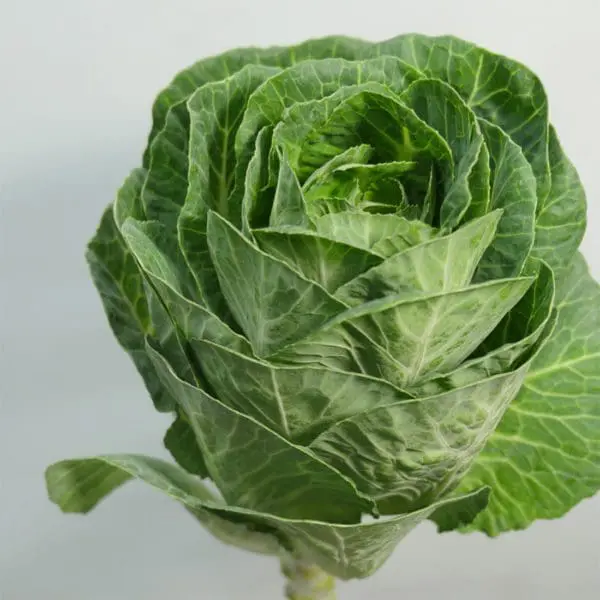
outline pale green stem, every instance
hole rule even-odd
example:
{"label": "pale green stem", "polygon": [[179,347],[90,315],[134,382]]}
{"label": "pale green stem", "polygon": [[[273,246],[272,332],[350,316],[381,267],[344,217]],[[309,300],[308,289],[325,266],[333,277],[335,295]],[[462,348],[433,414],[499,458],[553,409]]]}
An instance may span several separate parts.
{"label": "pale green stem", "polygon": [[282,558],[282,571],[287,578],[286,589],[286,597],[290,600],[336,600],[335,585],[335,579],[323,570],[316,566],[290,556]]}

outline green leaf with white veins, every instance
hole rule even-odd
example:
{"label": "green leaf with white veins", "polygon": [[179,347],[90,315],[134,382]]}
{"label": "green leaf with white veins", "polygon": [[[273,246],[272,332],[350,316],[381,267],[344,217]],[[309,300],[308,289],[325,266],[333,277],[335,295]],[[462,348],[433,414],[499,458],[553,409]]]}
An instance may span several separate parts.
{"label": "green leaf with white veins", "polygon": [[279,168],[279,172],[275,194],[269,222],[270,227],[287,226],[299,227],[309,229],[310,227],[305,200],[298,180],[290,165],[284,152],[278,150]]}
{"label": "green leaf with white veins", "polygon": [[265,253],[245,239],[234,227],[215,213],[210,212],[208,226],[208,237],[211,255],[224,295],[233,314],[249,339],[258,356],[266,356],[318,328],[346,307],[329,295],[324,288],[304,278],[277,259]]}
{"label": "green leaf with white veins", "polygon": [[480,259],[494,237],[497,224],[501,216],[501,212],[493,212],[481,218],[470,222],[448,236],[439,237],[396,254],[369,270],[362,269],[361,274],[338,289],[335,293],[336,297],[348,304],[355,305],[382,297],[404,293],[410,296],[421,293],[432,293],[457,290],[467,286],[470,282]]}
{"label": "green leaf with white veins", "polygon": [[552,335],[535,359],[518,396],[513,402],[475,464],[464,480],[460,490],[487,482],[494,489],[490,506],[467,530],[481,530],[490,535],[496,535],[504,531],[524,528],[536,519],[558,518],[583,499],[592,496],[600,489],[600,340],[600,285],[592,279],[582,256],[578,254],[573,262],[559,274],[558,320]]}
{"label": "green leaf with white veins", "polygon": [[233,186],[235,165],[234,140],[251,93],[267,78],[277,72],[277,69],[249,65],[225,80],[209,84],[197,90],[190,98],[187,105],[190,115],[189,167],[187,192],[178,223],[180,245],[207,305],[218,314],[226,314],[226,309],[210,259],[206,237],[207,214],[211,209],[217,210],[238,225],[241,223],[241,205],[230,205],[228,199]]}
{"label": "green leaf with white veins", "polygon": [[272,77],[256,90],[250,100],[236,139],[236,152],[242,174],[247,162],[245,158],[253,146],[255,138],[261,128],[278,123],[288,108],[294,105],[327,97],[342,89],[368,82],[384,84],[392,91],[399,92],[421,75],[417,70],[396,58],[388,56],[384,56],[363,61],[349,61],[336,58],[302,62],[291,67]]}
{"label": "green leaf with white veins", "polygon": [[[173,105],[186,100],[198,89],[208,83],[223,80],[237,72],[247,65],[263,65],[284,68],[309,59],[328,59],[335,57],[351,60],[355,60],[367,55],[371,44],[361,40],[336,36],[320,39],[309,40],[296,46],[276,46],[268,48],[241,48],[201,60],[178,73],[170,85],[159,94],[153,106],[153,126],[149,138],[149,145],[163,126],[167,113]],[[149,157],[147,152],[144,157],[144,166],[146,166]]]}
{"label": "green leaf with white veins", "polygon": [[537,208],[533,254],[542,259],[554,268],[564,267],[573,257],[583,237],[586,225],[586,195],[576,169],[565,155],[560,145],[555,129],[551,126],[549,130],[549,155],[551,174],[551,185],[548,195],[540,199]]}
{"label": "green leaf with white veins", "polygon": [[202,390],[179,379],[159,353],[149,347],[149,353],[164,384],[176,398],[195,432],[209,473],[226,500],[232,504],[289,518],[300,518],[345,523],[359,522],[362,514],[374,511],[371,500],[367,497],[359,495],[353,483],[302,447],[294,445],[256,420],[225,405]]}
{"label": "green leaf with white veins", "polygon": [[[439,80],[421,80],[412,84],[400,97],[424,122],[437,131],[448,144],[451,150],[455,169],[454,176],[445,180],[445,195],[440,208],[440,225],[447,230],[454,229],[468,209],[471,203],[480,204],[485,200],[481,195],[488,195],[484,190],[490,184],[486,181],[473,181],[473,175],[483,143],[483,138],[480,132],[475,115],[451,86]],[[488,174],[484,171],[478,171],[479,176],[484,177]],[[474,193],[479,193],[480,197],[474,197]]]}
{"label": "green leaf with white veins", "polygon": [[149,149],[149,163],[146,177],[141,193],[142,201],[146,215],[150,219],[160,221],[175,232],[177,220],[184,202],[187,190],[188,156],[190,122],[188,110],[185,101],[172,106],[167,114],[163,127],[156,135]]}
{"label": "green leaf with white veins", "polygon": [[397,56],[416,67],[429,76],[437,78],[448,83],[459,92],[468,105],[476,114],[501,128],[522,148],[526,158],[531,163],[537,182],[539,196],[544,197],[550,187],[550,173],[547,150],[548,138],[548,102],[543,86],[537,77],[521,63],[489,51],[469,42],[451,36],[433,37],[417,34],[398,36],[377,45],[377,53]]}
{"label": "green leaf with white veins", "polygon": [[490,157],[491,170],[490,209],[503,210],[496,238],[484,256],[476,274],[476,280],[483,281],[495,278],[515,276],[519,274],[531,250],[534,241],[535,213],[537,201],[536,182],[531,166],[527,161],[520,147],[511,140],[509,136],[498,127],[480,119],[479,124],[484,134]]}
{"label": "green leaf with white veins", "polygon": [[128,176],[122,186],[119,190],[112,206],[113,214],[113,222],[119,230],[123,223],[129,218],[141,219],[145,217],[145,212],[141,198],[141,193],[147,173],[144,169],[139,168],[133,170]]}
{"label": "green leaf with white veins", "polygon": [[467,361],[463,363],[455,370],[438,377],[411,386],[408,391],[418,397],[437,394],[447,391],[461,388],[477,381],[509,371],[522,363],[530,348],[540,340],[544,340],[552,333],[556,320],[554,308],[554,279],[552,270],[546,265],[542,264],[537,278],[525,295],[476,350]]}
{"label": "green leaf with white veins", "polygon": [[291,231],[287,229],[265,229],[253,231],[253,234],[262,250],[284,262],[298,271],[308,279],[318,283],[331,293],[344,284],[370,268],[381,263],[382,258],[366,250],[328,238],[320,236],[308,231]]}
{"label": "green leaf with white veins", "polygon": [[190,343],[216,396],[227,405],[265,423],[268,427],[295,442],[305,444],[333,422],[375,407],[405,400],[411,397],[383,380],[362,375],[306,365],[292,366],[272,364],[238,353],[219,345],[205,341],[192,340]]}
{"label": "green leaf with white veins", "polygon": [[[111,205],[104,213],[96,234],[88,246],[86,256],[94,282],[100,294],[112,331],[122,347],[128,352],[144,381],[158,411],[170,411],[174,405],[172,399],[159,382],[153,366],[145,351],[145,336],[154,332],[149,317],[148,303],[144,292],[143,279],[135,260],[117,228],[113,209]],[[122,205],[131,208],[138,205],[144,172],[136,169],[128,178],[118,194],[122,199]]]}
{"label": "green leaf with white veins", "polygon": [[535,281],[523,298],[506,316],[475,353],[478,356],[488,354],[509,344],[522,343],[531,335],[541,331],[545,326],[555,306],[555,289],[556,285],[554,273],[550,267],[545,263],[532,259],[526,266],[537,271]]}
{"label": "green leaf with white veins", "polygon": [[[308,203],[311,209],[311,213],[315,216],[319,214],[314,208],[316,202],[321,205],[329,203],[331,197],[343,198],[348,206],[347,210],[371,210],[375,208],[384,213],[397,213],[401,209],[406,198],[400,179],[406,172],[411,170],[415,167],[415,163],[404,161],[394,161],[385,163],[371,164],[349,163],[336,167],[326,179],[319,185],[313,185]],[[323,166],[328,167],[336,159],[334,158]]]}
{"label": "green leaf with white veins", "polygon": [[303,188],[304,195],[310,208],[311,201],[322,198],[329,198],[336,197],[336,192],[338,188],[338,183],[336,179],[332,177],[333,173],[341,167],[345,165],[358,164],[366,164],[372,155],[373,150],[368,144],[364,144],[354,147],[352,147],[337,155],[318,169],[314,171],[304,183]]}
{"label": "green leaf with white veins", "polygon": [[178,289],[177,270],[166,255],[162,253],[159,243],[161,230],[157,223],[138,223],[130,218],[123,228],[129,246],[140,266],[144,275],[155,291],[169,315],[187,339],[206,339],[212,342],[224,345],[238,352],[251,353],[250,344],[245,338],[237,334],[216,316],[204,307],[197,304],[182,296]]}
{"label": "green leaf with white veins", "polygon": [[[402,389],[420,379],[453,369],[469,356],[505,315],[521,298],[532,283],[531,277],[509,280],[503,280],[470,287],[458,291],[412,297],[401,294],[365,303],[340,314],[322,329],[304,340],[300,345],[314,346],[313,352],[327,354],[319,348],[330,343],[332,333],[338,338],[337,346],[340,353],[345,352],[347,363],[342,368],[351,371],[356,369],[356,358],[366,350],[362,336],[366,336],[370,342],[370,356],[367,374],[386,379]],[[290,357],[294,350],[294,345],[286,350],[286,357]],[[357,330],[363,335],[357,340],[353,330]]]}
{"label": "green leaf with white veins", "polygon": [[319,457],[355,482],[358,489],[376,500],[379,510],[384,514],[395,514],[408,512],[427,506],[456,487],[496,426],[510,402],[518,392],[526,372],[526,365],[517,370],[437,396],[399,402],[365,411],[335,424],[316,438],[309,446]]}
{"label": "green leaf with white veins", "polygon": [[459,514],[463,522],[468,522],[487,505],[490,489],[484,488],[456,498],[445,499],[419,511],[368,523],[349,525],[288,519],[226,505],[214,498],[198,479],[171,464],[149,457],[130,455],[110,455],[101,457],[77,459],[54,464],[47,470],[46,477],[50,497],[64,512],[87,512],[114,490],[133,478],[146,482],[184,505],[217,539],[254,551],[274,554],[279,551],[279,538],[289,547],[293,543],[294,549],[306,560],[313,562],[340,579],[363,578],[374,573],[385,561],[403,538],[436,510],[442,512],[452,509],[452,514]]}
{"label": "green leaf with white veins", "polygon": [[373,215],[365,213],[353,213],[344,212],[324,214],[315,221],[316,231],[321,235],[343,243],[370,251],[378,256],[385,258],[430,239],[436,234],[436,230],[424,223],[393,215]]}
{"label": "green leaf with white veins", "polygon": [[208,478],[209,474],[201,451],[197,443],[195,433],[185,418],[179,414],[167,431],[164,437],[164,444],[179,465],[189,472],[197,475],[202,478]]}
{"label": "green leaf with white veins", "polygon": [[286,148],[291,163],[302,184],[317,169],[345,150],[365,143],[374,148],[373,160],[377,162],[404,161],[417,163],[421,168],[418,172],[409,171],[403,175],[403,183],[407,190],[409,200],[417,202],[426,188],[429,178],[423,176],[423,170],[428,177],[430,166],[434,161],[447,178],[452,178],[454,167],[452,153],[447,143],[436,130],[419,118],[417,114],[384,86],[376,83],[367,83],[362,85],[340,89],[337,93],[325,98],[292,106],[275,129],[274,138]]}
{"label": "green leaf with white veins", "polygon": [[257,136],[253,155],[249,162],[247,171],[244,176],[244,190],[241,202],[242,230],[247,237],[251,237],[251,228],[256,227],[268,226],[274,195],[274,191],[271,186],[269,168],[269,152],[271,148],[272,134],[272,127],[264,127]]}

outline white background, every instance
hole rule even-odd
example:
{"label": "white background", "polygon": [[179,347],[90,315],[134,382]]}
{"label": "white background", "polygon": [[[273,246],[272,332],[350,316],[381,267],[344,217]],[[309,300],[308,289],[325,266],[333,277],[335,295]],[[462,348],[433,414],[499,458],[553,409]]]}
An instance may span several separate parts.
{"label": "white background", "polygon": [[[150,122],[150,106],[155,94],[180,69],[200,58],[235,46],[285,44],[336,32],[376,40],[407,32],[458,35],[525,62],[540,75],[548,90],[553,118],[566,151],[578,167],[589,196],[589,228],[583,247],[596,278],[600,278],[600,57],[598,0],[462,0],[356,1],[206,0],[0,0],[0,287],[1,291],[0,434],[0,597],[4,600],[119,600],[279,599],[281,582],[275,562],[215,543],[180,507],[143,485],[130,484],[87,517],[65,516],[46,500],[42,473],[47,464],[63,457],[121,451],[162,454],[161,437],[168,420],[153,412],[140,379],[111,336],[83,260],[83,249],[105,207],[128,171],[138,163]],[[424,524],[399,547],[391,560],[369,581],[340,586],[345,600],[371,599],[550,600],[597,598],[600,587],[600,497],[582,503],[561,521],[535,523],[528,531],[505,535],[493,541],[482,536],[436,535],[432,526]]]}

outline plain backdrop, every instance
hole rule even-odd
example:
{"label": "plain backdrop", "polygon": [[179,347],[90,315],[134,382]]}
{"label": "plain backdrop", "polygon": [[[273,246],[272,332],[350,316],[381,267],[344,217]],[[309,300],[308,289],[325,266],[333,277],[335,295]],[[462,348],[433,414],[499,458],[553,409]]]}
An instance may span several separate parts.
{"label": "plain backdrop", "polygon": [[[290,2],[282,0],[52,0],[0,0],[0,284],[1,288],[0,437],[0,587],[2,600],[120,600],[281,599],[281,582],[276,561],[248,554],[213,541],[178,505],[141,484],[129,484],[87,517],[65,516],[46,500],[42,471],[49,462],[65,457],[107,452],[134,452],[164,455],[160,439],[169,419],[154,412],[134,368],[113,340],[83,260],[84,245],[93,232],[102,211],[129,170],[138,164],[150,122],[150,106],[155,94],[180,69],[202,57],[239,45],[286,44],[336,32],[377,40],[412,31],[434,34],[453,33],[525,62],[542,77],[550,98],[552,117],[567,152],[578,167],[589,198],[589,229],[582,248],[600,279],[600,64],[598,48],[598,0],[434,0],[306,0]],[[370,599],[551,600],[600,598],[600,497],[582,503],[561,521],[539,522],[525,532],[506,534],[493,541],[481,535],[436,534],[432,526],[425,524],[403,541],[390,561],[369,581],[341,585],[341,596],[347,600]]]}

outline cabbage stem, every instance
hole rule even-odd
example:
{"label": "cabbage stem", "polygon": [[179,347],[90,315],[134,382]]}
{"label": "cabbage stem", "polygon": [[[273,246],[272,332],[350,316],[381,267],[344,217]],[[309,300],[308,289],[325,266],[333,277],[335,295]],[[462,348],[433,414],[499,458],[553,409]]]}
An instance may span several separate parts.
{"label": "cabbage stem", "polygon": [[335,585],[335,579],[330,575],[315,565],[306,562],[291,556],[282,557],[282,571],[287,580],[285,591],[286,591],[286,597],[290,600],[336,600]]}

